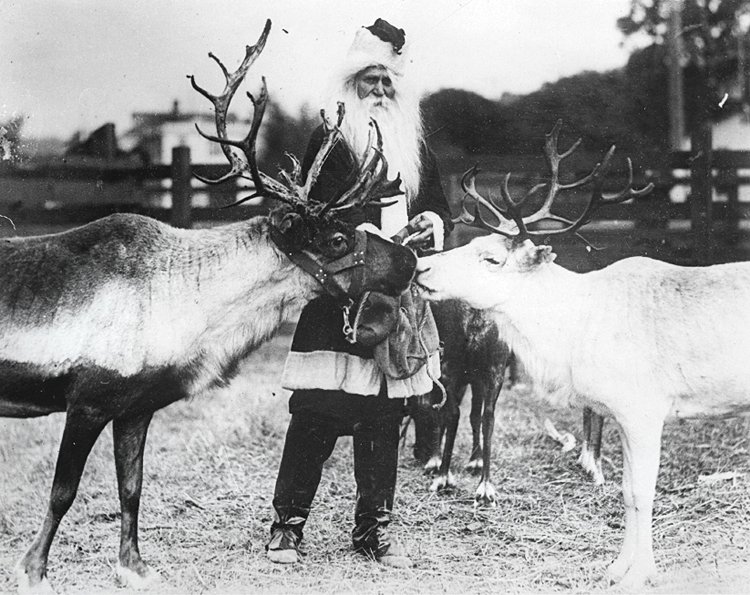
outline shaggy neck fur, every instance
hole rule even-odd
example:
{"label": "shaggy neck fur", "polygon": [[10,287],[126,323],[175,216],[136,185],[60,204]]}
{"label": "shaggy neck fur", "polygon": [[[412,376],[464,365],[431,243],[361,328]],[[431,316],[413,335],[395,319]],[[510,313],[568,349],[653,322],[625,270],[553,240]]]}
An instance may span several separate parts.
{"label": "shaggy neck fur", "polygon": [[[15,268],[3,278],[20,289],[0,293],[0,317],[6,320],[0,343],[0,359],[36,366],[43,375],[53,378],[75,367],[96,366],[128,378],[149,369],[169,367],[186,370],[194,381],[190,393],[199,391],[230,372],[236,362],[269,337],[285,319],[320,291],[316,282],[287,259],[270,241],[267,218],[259,218],[211,230],[179,230],[138,216],[118,216],[85,228],[85,232],[16,242],[2,258],[15,259]],[[39,264],[57,253],[61,262],[69,261],[74,250],[85,250],[86,260],[75,268],[75,276],[61,272],[53,281],[27,297],[23,292],[28,279],[39,279]]]}
{"label": "shaggy neck fur", "polygon": [[[230,378],[236,363],[273,335],[284,320],[290,318],[310,299],[320,292],[320,287],[311,277],[289,261],[270,240],[266,220],[255,221],[251,228],[239,223],[233,235],[234,242],[227,238],[226,253],[201,251],[198,270],[191,268],[197,275],[193,285],[195,289],[193,302],[186,307],[195,312],[197,325],[185,327],[193,346],[185,355],[186,361],[191,358],[204,372],[196,378],[194,390],[201,390],[206,382],[210,384],[216,377],[223,381]],[[232,237],[225,228],[218,233]]]}
{"label": "shaggy neck fur", "polygon": [[573,397],[570,357],[576,337],[575,327],[582,322],[571,318],[571,310],[566,304],[581,302],[585,289],[584,277],[549,262],[531,274],[519,274],[514,282],[507,285],[506,297],[494,312],[500,335],[519,357],[534,382],[548,391],[550,400],[566,402]]}

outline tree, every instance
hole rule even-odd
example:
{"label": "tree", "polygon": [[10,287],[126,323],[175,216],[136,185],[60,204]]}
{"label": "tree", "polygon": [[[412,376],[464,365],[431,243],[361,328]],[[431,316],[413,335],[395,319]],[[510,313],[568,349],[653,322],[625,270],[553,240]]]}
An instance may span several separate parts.
{"label": "tree", "polygon": [[25,119],[23,115],[15,115],[7,121],[0,123],[0,162],[16,164],[23,159],[24,155],[21,132]]}
{"label": "tree", "polygon": [[565,121],[560,146],[574,142],[578,136],[582,137],[584,150],[603,152],[613,143],[640,163],[653,161],[652,155],[664,152],[657,127],[653,126],[654,115],[641,113],[646,104],[647,89],[634,88],[628,73],[619,69],[603,73],[588,71],[546,84],[538,91],[508,100],[492,101],[471,92],[453,89],[440,91],[427,97],[422,106],[432,145],[458,147],[466,154],[540,154],[544,136],[559,118]]}
{"label": "tree", "polygon": [[264,135],[265,145],[258,163],[261,169],[272,175],[281,168],[290,170],[290,163],[286,153],[292,154],[301,161],[305,151],[311,132],[320,122],[319,118],[313,117],[305,107],[301,108],[295,117],[286,112],[278,105],[271,101],[268,105],[264,123]]}
{"label": "tree", "polygon": [[507,148],[506,133],[510,125],[498,104],[475,93],[457,89],[444,89],[428,96],[422,103],[422,108],[426,129],[432,144],[441,144],[457,146],[469,154],[506,152]]}
{"label": "tree", "polygon": [[694,127],[701,118],[712,116],[725,94],[732,95],[737,93],[737,82],[746,79],[744,56],[748,48],[748,37],[744,21],[750,10],[750,0],[632,0],[629,15],[618,19],[617,25],[625,36],[644,34],[652,39],[654,45],[662,51],[666,45],[669,31],[669,13],[674,6],[680,9],[682,29],[679,33],[682,49],[680,58],[685,81],[685,106],[689,128]]}

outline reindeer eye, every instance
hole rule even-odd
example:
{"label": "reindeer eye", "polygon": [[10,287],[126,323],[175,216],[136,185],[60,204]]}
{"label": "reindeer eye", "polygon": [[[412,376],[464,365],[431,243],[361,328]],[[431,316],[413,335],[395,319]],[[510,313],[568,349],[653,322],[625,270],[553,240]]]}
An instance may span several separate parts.
{"label": "reindeer eye", "polygon": [[325,255],[331,258],[338,258],[346,254],[349,248],[349,241],[347,235],[341,232],[335,232],[327,240],[323,251]]}
{"label": "reindeer eye", "polygon": [[337,234],[330,240],[330,244],[332,248],[337,249],[342,248],[346,246],[346,237],[342,234]]}

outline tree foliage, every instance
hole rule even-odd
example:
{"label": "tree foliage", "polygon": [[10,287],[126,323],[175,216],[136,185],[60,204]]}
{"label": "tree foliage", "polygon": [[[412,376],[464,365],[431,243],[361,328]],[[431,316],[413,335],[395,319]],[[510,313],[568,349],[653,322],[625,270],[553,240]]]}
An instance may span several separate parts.
{"label": "tree foliage", "polygon": [[[600,152],[613,143],[636,159],[653,163],[669,149],[668,57],[667,41],[670,0],[632,0],[629,14],[618,20],[618,26],[626,37],[641,34],[650,39],[650,44],[635,50],[624,68],[605,72],[584,72],[546,84],[538,90],[523,96],[492,101],[471,92],[453,89],[439,91],[426,98],[423,107],[428,130],[434,132],[434,143],[456,147],[466,154],[538,154],[544,135],[558,118],[564,121],[562,144],[569,142],[564,133],[582,137],[584,147]],[[747,35],[739,25],[742,18],[750,19],[750,0],[682,0],[682,57],[686,121],[689,130],[708,105],[717,106],[724,93],[737,98],[737,82],[741,51],[747,43]]]}
{"label": "tree foliage", "polygon": [[737,85],[739,70],[746,68],[740,58],[749,49],[746,20],[750,17],[750,2],[746,0],[632,0],[629,14],[619,19],[617,25],[626,37],[642,33],[650,38],[655,46],[664,49],[668,44],[670,12],[674,7],[680,7],[679,58],[685,81],[686,113],[693,118],[701,105],[716,104],[725,93],[731,94],[742,93],[743,89],[737,90]]}
{"label": "tree foliage", "polygon": [[[626,69],[601,73],[588,71],[547,84],[535,92],[508,100],[493,102],[473,93],[454,89],[440,91],[426,98],[423,107],[427,129],[434,132],[433,144],[458,146],[465,154],[539,154],[546,134],[560,118],[565,124],[560,140],[561,146],[574,142],[580,136],[583,140],[583,146],[593,151],[603,151],[613,144],[625,150],[635,158],[660,152],[666,141],[665,124],[658,126],[659,116],[649,111],[648,92],[663,83],[663,79],[638,81],[635,87],[632,78],[643,74],[637,67],[631,72]],[[663,97],[666,91],[658,89]]]}
{"label": "tree foliage", "polygon": [[311,133],[320,122],[319,118],[314,117],[307,108],[302,107],[296,116],[288,113],[276,103],[269,102],[263,124],[265,146],[259,153],[259,166],[270,175],[274,175],[280,168],[289,169],[290,164],[287,152],[301,160],[306,148]]}
{"label": "tree foliage", "polygon": [[25,157],[22,140],[22,130],[25,119],[24,115],[15,115],[5,121],[0,123],[0,162],[11,164],[15,164],[21,161]]}

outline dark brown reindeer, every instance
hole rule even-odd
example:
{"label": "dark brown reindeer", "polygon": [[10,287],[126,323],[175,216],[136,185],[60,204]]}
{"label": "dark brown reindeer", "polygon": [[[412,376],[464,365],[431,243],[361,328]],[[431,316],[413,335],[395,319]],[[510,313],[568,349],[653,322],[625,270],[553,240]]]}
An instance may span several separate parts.
{"label": "dark brown reindeer", "polygon": [[353,162],[361,164],[350,189],[324,203],[308,202],[307,195],[333,142],[344,142],[336,125],[328,125],[328,136],[305,182],[298,180],[299,168],[279,182],[257,171],[254,147],[266,101],[265,82],[258,99],[251,97],[255,112],[248,137],[239,142],[227,140],[225,122],[228,105],[250,66],[262,51],[271,28],[268,21],[256,45],[247,47],[245,58],[236,72],[230,74],[214,55],[227,83],[221,96],[213,96],[192,84],[215,105],[218,138],[233,167],[220,181],[240,175],[254,181],[256,192],[281,204],[271,214],[213,229],[181,230],[142,216],[117,214],[63,233],[46,236],[0,239],[0,416],[31,417],[65,411],[66,418],[46,517],[31,545],[17,565],[18,590],[52,590],[47,579],[47,557],[58,526],[74,500],[87,457],[103,428],[111,421],[121,512],[121,537],[117,573],[121,583],[140,588],[158,576],[141,558],[138,543],[138,515],[142,483],[144,442],[153,413],[164,406],[227,382],[236,371],[238,361],[272,336],[282,322],[308,300],[323,292],[352,297],[367,289],[397,296],[409,286],[417,259],[410,250],[355,229],[345,221],[349,212],[395,192],[399,182],[387,182],[387,165],[381,155],[379,133],[374,125],[369,150]]}
{"label": "dark brown reindeer", "polygon": [[[504,382],[506,368],[510,355],[508,347],[501,339],[492,316],[459,300],[432,303],[432,309],[443,347],[440,380],[445,389],[445,403],[438,411],[431,406],[443,397],[437,388],[413,408],[412,416],[415,424],[415,457],[425,464],[425,471],[437,474],[429,488],[434,491],[446,490],[456,486],[455,478],[450,470],[460,416],[460,406],[468,386],[471,386],[472,398],[470,417],[472,433],[472,448],[467,468],[470,472],[482,474],[475,495],[475,505],[496,505],[496,493],[490,475],[495,418],[495,406]],[[444,437],[442,452],[440,447]]]}

